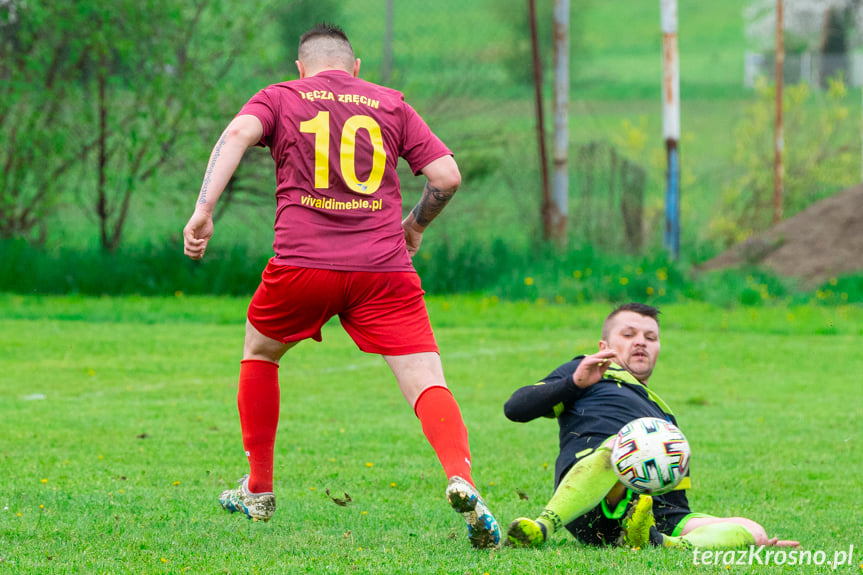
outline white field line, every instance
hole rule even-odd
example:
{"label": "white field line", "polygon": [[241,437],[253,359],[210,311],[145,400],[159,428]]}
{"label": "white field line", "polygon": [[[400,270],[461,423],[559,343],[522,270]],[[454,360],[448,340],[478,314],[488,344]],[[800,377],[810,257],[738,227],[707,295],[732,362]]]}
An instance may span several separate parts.
{"label": "white field line", "polygon": [[[551,343],[546,343],[529,346],[515,346],[488,348],[468,351],[449,352],[442,355],[445,368],[448,360],[462,360],[480,357],[494,357],[502,354],[533,353],[553,349],[558,346]],[[296,373],[329,373],[350,372],[371,369],[380,369],[385,364],[382,358],[376,355],[367,360],[341,365],[331,366],[317,369],[313,368],[305,368],[289,364],[287,354],[282,363],[286,378],[294,377]],[[169,386],[167,382],[161,382],[143,386],[133,386],[136,393],[159,391]],[[102,389],[67,398],[79,400],[106,395],[106,390]],[[20,399],[30,401],[47,399],[47,395],[43,394],[20,395]],[[127,393],[133,390],[128,385],[123,389],[118,388],[108,390],[107,395]],[[203,384],[207,381],[202,379],[191,383]]]}

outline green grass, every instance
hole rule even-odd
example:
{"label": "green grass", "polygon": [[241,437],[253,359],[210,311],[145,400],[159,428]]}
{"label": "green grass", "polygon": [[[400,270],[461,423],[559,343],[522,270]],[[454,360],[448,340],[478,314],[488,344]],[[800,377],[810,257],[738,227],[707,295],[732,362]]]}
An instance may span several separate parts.
{"label": "green grass", "polygon": [[[684,302],[703,302],[728,308],[739,307],[863,304],[863,274],[830,278],[821,285],[807,285],[761,270],[748,268],[699,273],[691,261],[673,261],[662,251],[642,255],[628,255],[581,246],[560,250],[548,245],[519,244],[516,240],[475,241],[448,235],[446,229],[433,228],[414,262],[428,294],[474,293],[510,301],[530,301],[561,304],[567,303],[643,301],[657,305]],[[226,248],[219,242],[213,243],[204,262],[194,262],[182,255],[178,246],[147,246],[142,249],[123,249],[119,254],[106,254],[97,250],[39,249],[20,241],[0,241],[0,292],[32,295],[149,296],[217,295],[246,297],[254,291],[267,258],[238,247]]]}
{"label": "green grass", "polygon": [[[322,344],[303,343],[289,353],[282,366],[282,412],[276,456],[277,515],[263,525],[220,512],[214,497],[245,471],[235,400],[246,299],[199,297],[133,298],[31,297],[0,295],[0,415],[3,431],[0,446],[0,572],[31,573],[535,573],[691,573],[692,555],[684,551],[589,549],[560,534],[545,549],[477,553],[468,548],[462,523],[443,501],[444,475],[381,358],[360,353],[336,324],[326,326]],[[663,356],[651,384],[674,409],[693,447],[693,509],[706,513],[751,516],[777,536],[801,539],[807,549],[832,551],[859,545],[861,407],[854,375],[863,370],[859,339],[863,332],[863,310],[855,307],[775,307],[727,310],[703,304],[673,304],[663,307]],[[515,425],[504,418],[501,406],[515,388],[535,381],[578,352],[594,350],[607,305],[562,306],[499,302],[492,298],[454,296],[430,299],[429,305],[450,386],[460,403],[471,437],[475,477],[501,522],[538,513],[551,491],[558,429],[552,420]],[[324,492],[351,495],[352,505],[337,507]],[[698,568],[701,573],[726,573],[720,566]],[[767,567],[745,572],[776,572]]]}

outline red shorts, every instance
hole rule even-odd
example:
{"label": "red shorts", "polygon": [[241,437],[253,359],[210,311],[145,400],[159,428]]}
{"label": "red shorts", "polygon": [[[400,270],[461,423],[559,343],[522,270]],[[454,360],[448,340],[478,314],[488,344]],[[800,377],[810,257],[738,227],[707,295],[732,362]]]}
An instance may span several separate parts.
{"label": "red shorts", "polygon": [[326,270],[280,265],[269,262],[263,273],[261,282],[249,305],[248,320],[264,336],[286,343],[311,338],[320,342],[322,338],[321,327],[334,316],[338,315],[342,326],[363,352],[387,355],[404,355],[423,352],[439,352],[431,327],[418,274],[414,272],[367,272]]}

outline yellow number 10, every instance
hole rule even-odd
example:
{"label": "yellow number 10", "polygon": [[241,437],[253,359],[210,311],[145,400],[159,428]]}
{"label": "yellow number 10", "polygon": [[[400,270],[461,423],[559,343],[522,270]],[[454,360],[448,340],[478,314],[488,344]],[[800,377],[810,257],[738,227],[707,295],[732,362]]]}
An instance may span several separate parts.
{"label": "yellow number 10", "polygon": [[[349,118],[342,128],[340,150],[340,167],[345,184],[354,192],[369,195],[377,191],[381,184],[385,167],[386,157],[380,125],[373,118],[363,115],[356,115]],[[315,134],[315,188],[324,189],[329,188],[329,141],[330,137],[329,112],[321,111],[313,118],[300,123],[300,132]],[[366,129],[373,148],[372,166],[368,179],[362,182],[357,179],[355,167],[356,140],[357,130]]]}

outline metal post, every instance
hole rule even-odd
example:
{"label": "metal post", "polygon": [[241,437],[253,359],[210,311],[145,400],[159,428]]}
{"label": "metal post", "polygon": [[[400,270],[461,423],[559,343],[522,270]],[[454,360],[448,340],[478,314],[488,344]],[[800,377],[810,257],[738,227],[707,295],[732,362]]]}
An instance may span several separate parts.
{"label": "metal post", "polygon": [[784,47],[783,14],[783,0],[777,0],[776,9],[776,31],[775,76],[776,89],[775,94],[775,116],[774,167],[773,221],[774,224],[779,223],[783,216],[783,204],[784,186],[783,177],[784,173],[783,156],[784,142],[783,111],[782,107],[783,93]]}
{"label": "metal post", "polygon": [[539,149],[542,190],[542,201],[541,214],[543,229],[543,240],[548,241],[552,239],[551,218],[551,204],[550,187],[545,137],[544,112],[542,93],[543,73],[539,47],[538,32],[536,13],[536,0],[528,0],[529,17],[533,62],[533,76],[535,92],[535,104],[537,120],[537,136]]}
{"label": "metal post", "polygon": [[551,216],[553,237],[559,245],[565,245],[567,241],[567,222],[569,189],[568,174],[568,149],[569,145],[568,122],[569,76],[569,48],[570,4],[569,0],[555,0],[554,11],[554,51],[555,71],[554,94],[554,128],[552,202]]}
{"label": "metal post", "polygon": [[679,258],[680,241],[679,160],[680,118],[679,78],[679,59],[677,39],[677,0],[661,0],[661,23],[663,35],[663,86],[662,90],[663,106],[663,133],[667,154],[666,217],[664,244],[673,259]]}

